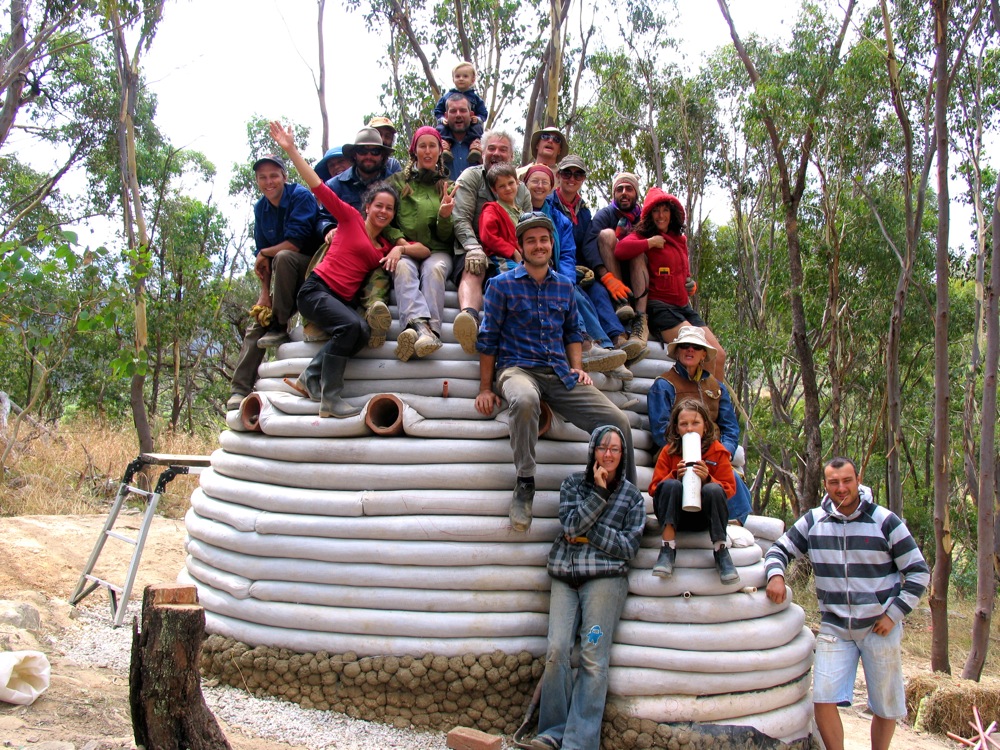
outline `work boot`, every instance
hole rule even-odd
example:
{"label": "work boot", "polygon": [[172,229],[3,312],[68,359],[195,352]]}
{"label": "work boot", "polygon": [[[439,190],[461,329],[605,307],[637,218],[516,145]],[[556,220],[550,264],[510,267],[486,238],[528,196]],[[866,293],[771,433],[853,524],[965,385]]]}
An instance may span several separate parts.
{"label": "work boot", "polygon": [[479,146],[470,147],[467,159],[468,165],[479,165],[483,163],[483,157],[482,150]]}
{"label": "work boot", "polygon": [[246,394],[241,394],[233,393],[227,401],[226,407],[227,411],[231,411],[240,409],[242,401],[246,396]]}
{"label": "work boot", "polygon": [[714,551],[715,564],[720,576],[720,579],[723,584],[739,583],[740,577],[731,558],[729,551],[726,547]]}
{"label": "work boot", "polygon": [[323,356],[321,378],[321,393],[319,417],[327,417],[344,418],[358,415],[362,411],[361,407],[356,407],[345,401],[340,396],[344,386],[344,374],[348,360],[345,356],[327,354]]}
{"label": "work boot", "polygon": [[308,398],[314,401],[320,401],[322,386],[321,380],[322,362],[322,358],[318,356],[313,358],[295,381],[290,378],[283,378],[284,382],[303,397]]}
{"label": "work boot", "polygon": [[257,344],[258,348],[264,349],[276,347],[288,342],[290,339],[287,329],[287,325],[282,325],[272,324],[268,331],[258,340]]}
{"label": "work boot", "polygon": [[387,333],[391,325],[391,314],[387,305],[380,300],[373,303],[366,309],[365,318],[370,328],[370,336],[368,344],[369,348],[380,348],[385,342]]}
{"label": "work boot", "polygon": [[668,578],[672,577],[674,565],[676,557],[676,549],[665,543],[661,548],[656,562],[652,569],[652,575],[661,578]]}
{"label": "work boot", "polygon": [[635,317],[636,313],[634,308],[628,299],[621,300],[612,297],[612,302],[617,316],[622,324],[627,326],[630,320]]}
{"label": "work boot", "polygon": [[476,348],[479,326],[479,321],[476,315],[474,315],[470,308],[466,308],[457,315],[454,321],[453,326],[454,335],[461,345],[464,352],[471,355],[477,354]]}
{"label": "work boot", "polygon": [[415,352],[418,357],[426,357],[441,348],[442,344],[440,339],[431,328],[427,319],[421,318],[414,321],[414,325],[416,330],[419,335],[415,343]]}
{"label": "work boot", "polygon": [[626,362],[637,361],[644,349],[644,344],[640,340],[632,339],[626,334],[622,334],[617,337],[615,343],[616,347],[626,353]]}
{"label": "work boot", "polygon": [[412,327],[409,326],[401,331],[396,340],[396,345],[395,356],[401,361],[406,362],[415,354],[415,346],[419,336],[418,332]]}
{"label": "work boot", "polygon": [[624,364],[627,358],[626,353],[619,349],[607,349],[594,343],[589,349],[582,354],[582,369],[589,373],[607,373]]}
{"label": "work boot", "polygon": [[633,373],[623,364],[608,372],[607,373],[608,376],[614,377],[624,382],[630,381],[634,379]]}
{"label": "work boot", "polygon": [[646,313],[637,313],[634,318],[630,321],[630,327],[629,336],[630,340],[635,340],[640,342],[644,349],[647,344],[649,335],[648,322],[648,317]]}
{"label": "work boot", "polygon": [[529,529],[532,519],[532,503],[535,490],[534,483],[525,481],[519,478],[514,489],[512,501],[509,512],[509,518],[513,531],[524,532]]}

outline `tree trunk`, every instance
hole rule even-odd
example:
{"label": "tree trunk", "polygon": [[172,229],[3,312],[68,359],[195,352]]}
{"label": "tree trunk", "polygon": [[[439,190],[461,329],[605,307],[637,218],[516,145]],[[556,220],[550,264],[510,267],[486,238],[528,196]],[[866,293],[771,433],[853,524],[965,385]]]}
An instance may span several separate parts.
{"label": "tree trunk", "polygon": [[993,233],[990,283],[984,295],[986,334],[985,374],[983,388],[979,463],[977,581],[977,601],[972,630],[972,645],[961,675],[966,679],[980,680],[989,645],[991,623],[996,593],[995,547],[996,543],[995,528],[997,518],[996,469],[997,373],[1000,362],[1000,322],[998,304],[1000,293],[1000,191],[995,193],[992,222]]}
{"label": "tree trunk", "polygon": [[137,622],[133,622],[129,693],[135,745],[153,750],[229,750],[230,746],[215,718],[206,705],[201,691],[199,665],[201,645],[204,638],[205,617],[203,608],[198,605],[195,586],[176,584],[147,585],[143,596],[141,633]]}
{"label": "tree trunk", "polygon": [[317,92],[322,124],[322,151],[324,155],[330,147],[329,142],[329,118],[325,96],[326,90],[325,49],[324,26],[325,0],[317,0],[318,67]]}
{"label": "tree trunk", "polygon": [[950,439],[949,410],[950,401],[948,356],[949,280],[950,261],[948,249],[949,213],[947,100],[949,91],[948,50],[948,0],[931,0],[934,11],[936,57],[935,118],[938,163],[938,221],[935,271],[936,275],[936,307],[934,319],[935,342],[934,391],[934,525],[936,553],[929,600],[932,618],[931,669],[950,674],[948,606],[947,598],[951,566],[952,541],[949,514],[950,467],[949,454]]}

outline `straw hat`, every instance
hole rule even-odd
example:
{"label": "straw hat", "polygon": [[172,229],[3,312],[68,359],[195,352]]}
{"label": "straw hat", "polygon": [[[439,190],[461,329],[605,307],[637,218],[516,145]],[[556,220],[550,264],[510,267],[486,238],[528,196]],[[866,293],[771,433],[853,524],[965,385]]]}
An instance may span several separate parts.
{"label": "straw hat", "polygon": [[681,326],[675,339],[667,345],[667,355],[676,360],[675,350],[678,345],[684,343],[693,344],[704,348],[706,353],[705,362],[707,363],[713,361],[718,351],[707,342],[703,329],[695,326]]}

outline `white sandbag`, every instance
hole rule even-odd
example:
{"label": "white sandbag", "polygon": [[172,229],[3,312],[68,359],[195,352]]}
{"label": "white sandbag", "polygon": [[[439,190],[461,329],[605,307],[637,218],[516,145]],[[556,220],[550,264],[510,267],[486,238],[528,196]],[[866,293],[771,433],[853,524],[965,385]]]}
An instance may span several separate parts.
{"label": "white sandbag", "polygon": [[[427,396],[441,396],[445,379],[449,384],[449,397],[470,398],[474,399],[479,393],[479,380],[449,378],[410,379],[386,379],[377,382],[377,387],[365,380],[345,380],[342,396],[350,402],[355,403],[354,399],[361,399],[362,403],[370,397],[374,391]],[[283,379],[261,378],[256,383],[255,390],[262,392],[274,392],[295,395],[300,395],[286,384]]]}
{"label": "white sandbag", "polygon": [[[790,666],[739,672],[733,671],[677,671],[636,667],[610,667],[609,672],[608,692],[618,696],[653,696],[665,694],[680,695],[690,695],[702,697],[737,692],[768,689],[806,675],[812,664],[811,652],[802,660]],[[721,662],[734,661],[732,652],[724,655],[720,653],[716,656]]]}
{"label": "white sandbag", "polygon": [[726,528],[728,543],[733,550],[737,549],[755,546],[755,540],[753,535],[750,531],[743,527],[732,524],[728,524]]}
{"label": "white sandbag", "polygon": [[223,501],[207,496],[199,486],[191,494],[191,506],[200,516],[221,522],[240,531],[254,531],[261,511],[244,506]]}
{"label": "white sandbag", "polygon": [[288,398],[287,394],[265,393],[256,393],[246,398],[241,406],[241,423],[243,428],[240,432],[255,431],[274,436],[303,437],[323,438],[328,437],[356,437],[367,436],[372,433],[365,423],[367,407],[366,402],[361,414],[343,419],[320,418],[318,415],[319,403],[299,396],[293,397],[310,405],[311,413],[298,416],[291,416],[276,407],[273,403],[281,396]]}
{"label": "white sandbag", "polygon": [[[682,531],[676,533],[675,541],[677,550],[698,549],[710,551],[714,550],[714,543],[710,540],[709,532],[707,530],[698,532]],[[659,527],[654,518],[650,518],[652,525],[647,528],[648,532],[655,532],[655,536],[651,533],[644,535],[642,542],[642,547],[654,547],[658,550],[661,545],[661,537],[659,531]]]}
{"label": "white sandbag", "polygon": [[784,532],[784,522],[779,519],[756,515],[749,515],[744,523],[744,527],[752,533],[757,540],[764,539],[772,542],[778,539]]}
{"label": "white sandbag", "polygon": [[195,585],[198,581],[237,598],[242,599],[252,598],[250,592],[252,581],[244,577],[218,570],[206,564],[189,554],[186,559],[186,567],[178,576],[178,582]]}
{"label": "white sandbag", "polygon": [[629,365],[629,369],[633,372],[634,377],[639,378],[644,378],[652,380],[662,375],[673,367],[673,360],[660,359],[648,357],[632,365]]}
{"label": "white sandbag", "polygon": [[199,516],[193,509],[189,509],[184,521],[191,537],[225,549],[268,557],[286,557],[333,562],[350,562],[395,565],[438,565],[447,566],[489,564],[504,565],[544,565],[552,542],[528,543],[397,542],[384,545],[372,544],[371,540],[351,540],[281,535],[262,535],[252,532],[240,532],[228,526]]}
{"label": "white sandbag", "polygon": [[240,432],[247,431],[247,429],[243,424],[240,409],[227,410],[225,421],[228,429]]}
{"label": "white sandbag", "polygon": [[[675,567],[675,576],[680,570],[690,568],[716,570],[714,555],[711,550],[677,548]],[[759,548],[755,545],[749,548],[731,549],[731,557],[735,566],[742,569],[753,565],[761,560],[761,554]],[[656,561],[660,547],[640,549],[632,565],[633,569],[651,570]]]}
{"label": "white sandbag", "polygon": [[621,621],[615,632],[615,643],[699,651],[727,651],[738,652],[750,645],[762,649],[770,649],[789,643],[799,635],[805,619],[803,610],[796,606],[779,611],[772,616],[748,620],[720,623],[652,623],[636,621]]}
{"label": "white sandbag", "polygon": [[748,586],[763,588],[766,584],[764,566],[762,562],[739,569],[740,581],[729,584],[722,584],[716,570],[693,568],[675,569],[672,578],[659,578],[651,575],[650,569],[633,567],[629,574],[629,593],[647,596],[680,596],[687,592],[694,596],[712,596],[735,593]]}
{"label": "white sandbag", "polygon": [[[261,510],[269,510],[277,512],[304,513],[345,516],[360,516],[364,511],[364,491],[349,491],[339,492],[290,487],[260,482],[251,482],[221,474],[210,468],[201,473],[199,482],[201,490],[212,498]],[[213,454],[213,461],[226,455],[221,450]]]}
{"label": "white sandbag", "polygon": [[793,704],[809,693],[810,680],[807,676],[790,683],[765,690],[705,697],[681,695],[639,696],[629,697],[609,696],[609,702],[613,703],[619,711],[627,716],[664,723],[677,722],[702,722],[731,720],[732,724],[742,724],[754,726],[744,719]]}
{"label": "white sandbag", "polygon": [[479,654],[492,653],[497,650],[510,654],[526,651],[534,656],[541,656],[546,652],[546,637],[466,638],[384,637],[368,635],[336,634],[260,625],[206,611],[206,631],[243,642],[251,646],[266,645],[277,648],[286,648],[301,653],[321,651],[337,654],[353,652],[360,656],[392,655],[421,657],[428,653],[450,657],[472,653]]}
{"label": "white sandbag", "polygon": [[311,583],[325,583],[349,586],[370,586],[405,589],[504,591],[549,591],[551,582],[543,566],[482,565],[478,566],[408,566],[323,562],[323,561],[249,555],[224,549],[196,539],[191,539],[187,546],[190,555],[213,568],[256,581],[265,580]]}
{"label": "white sandbag", "polygon": [[647,394],[655,379],[636,376],[632,380],[625,383],[624,386],[624,391],[628,393],[634,393]]}
{"label": "white sandbag", "polygon": [[740,726],[752,726],[766,735],[787,743],[806,737],[812,732],[813,712],[812,691],[807,690],[805,695],[793,704],[763,712],[732,719],[709,722],[714,724]]}
{"label": "white sandbag", "polygon": [[40,651],[25,650],[0,652],[0,701],[17,705],[30,705],[49,688],[51,668],[46,655]]}
{"label": "white sandbag", "polygon": [[208,611],[273,627],[283,627],[289,623],[295,623],[297,629],[330,633],[394,637],[439,638],[469,638],[546,636],[548,615],[532,612],[483,613],[467,612],[424,612],[364,609],[238,599],[204,584],[198,583],[199,601]]}
{"label": "white sandbag", "polygon": [[[549,597],[547,593],[534,591],[491,591],[441,590],[377,587],[365,585],[351,586],[266,580],[254,582],[248,590],[252,598],[263,601],[286,602],[355,608],[434,612],[535,612],[547,614],[549,610]],[[227,589],[215,586],[221,590],[230,593]]]}
{"label": "white sandbag", "polygon": [[779,605],[769,601],[764,591],[760,590],[752,594],[739,592],[715,596],[669,597],[648,597],[631,594],[627,599],[621,619],[653,622],[696,623],[713,623],[739,621],[772,615],[790,606],[790,598]]}
{"label": "white sandbag", "polygon": [[[438,489],[445,480],[450,489],[479,490],[512,490],[516,477],[513,463],[469,463],[438,465],[408,465],[393,467],[382,465],[310,464],[294,461],[277,461],[235,454],[220,450],[212,454],[212,466],[217,473],[249,481],[281,484],[293,487],[334,490],[362,490],[371,489],[394,490],[417,489]],[[578,464],[538,464],[535,476],[536,488],[544,490],[558,490],[566,476],[578,469]],[[639,470],[640,482],[643,474]]]}
{"label": "white sandbag", "polygon": [[[736,653],[729,651],[693,651],[677,649],[669,649],[614,643],[611,652],[610,666],[641,668],[651,670],[667,670],[680,673],[703,672],[727,674],[784,668],[803,662],[813,656],[814,638],[808,627],[803,627],[798,636],[786,644],[767,650],[747,648]],[[675,692],[686,693],[687,690],[674,690],[645,691],[637,694],[650,694],[654,692]],[[699,689],[699,682],[693,678],[690,682],[692,689]],[[708,694],[703,690],[699,694]]]}
{"label": "white sandbag", "polygon": [[423,438],[464,439],[487,440],[502,438],[509,438],[509,426],[500,420],[478,421],[459,419],[428,419],[422,416],[414,409],[406,405],[402,412],[403,431],[408,437]]}

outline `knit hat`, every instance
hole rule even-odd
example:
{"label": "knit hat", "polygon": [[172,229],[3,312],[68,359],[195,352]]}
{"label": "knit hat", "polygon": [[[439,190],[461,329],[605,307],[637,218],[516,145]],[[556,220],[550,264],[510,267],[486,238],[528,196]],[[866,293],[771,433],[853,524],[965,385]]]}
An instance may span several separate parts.
{"label": "knit hat", "polygon": [[643,203],[641,214],[641,218],[644,219],[649,215],[655,206],[665,203],[671,206],[679,212],[681,225],[685,220],[685,213],[684,208],[679,199],[672,195],[657,187],[652,187],[648,192]]}
{"label": "knit hat", "polygon": [[547,215],[539,211],[532,211],[521,214],[516,229],[516,236],[518,241],[520,241],[524,233],[532,228],[541,227],[545,228],[554,236],[555,231],[553,222]]}
{"label": "knit hat", "polygon": [[678,345],[684,343],[692,344],[703,347],[706,352],[704,363],[712,362],[716,358],[717,350],[707,342],[703,329],[699,327],[686,325],[679,328],[677,337],[667,345],[667,352],[669,357],[676,360],[675,351]]}
{"label": "knit hat", "polygon": [[529,177],[534,173],[541,172],[547,175],[550,181],[550,185],[555,186],[555,178],[553,172],[548,166],[541,164],[533,164],[527,169],[522,178],[523,182],[527,184]]}
{"label": "knit hat", "polygon": [[533,133],[530,142],[530,151],[532,158],[535,158],[539,141],[543,134],[549,134],[558,135],[560,139],[560,148],[557,160],[565,158],[569,152],[569,147],[567,137],[556,127],[547,127]]}
{"label": "knit hat", "polygon": [[373,118],[368,122],[367,127],[372,128],[377,128],[386,127],[390,129],[395,133],[397,132],[395,127],[391,120],[388,117],[381,116]]}
{"label": "knit hat", "polygon": [[356,147],[377,147],[382,149],[383,154],[392,154],[392,149],[384,145],[380,134],[374,127],[365,127],[358,131],[355,142],[343,145],[343,155],[353,159]]}
{"label": "knit hat", "polygon": [[331,176],[328,165],[331,160],[345,157],[342,146],[336,146],[327,150],[323,157],[314,166],[314,170],[320,178],[325,182],[331,178]]}
{"label": "knit hat", "polygon": [[409,150],[410,156],[415,156],[417,143],[419,138],[426,135],[432,135],[436,137],[439,145],[443,143],[441,135],[434,127],[428,126],[420,126],[414,133],[411,139]]}
{"label": "knit hat", "polygon": [[575,168],[579,169],[585,173],[589,172],[588,171],[583,160],[579,155],[571,154],[564,158],[558,163],[557,168],[560,171]]}
{"label": "knit hat", "polygon": [[269,154],[261,157],[255,161],[252,168],[255,173],[259,167],[266,163],[271,163],[278,167],[283,173],[287,173],[286,165],[282,159],[274,155]]}
{"label": "knit hat", "polygon": [[637,195],[640,193],[638,177],[633,173],[621,172],[614,177],[612,187],[612,193],[613,195],[618,185],[622,183],[626,183],[632,186]]}

